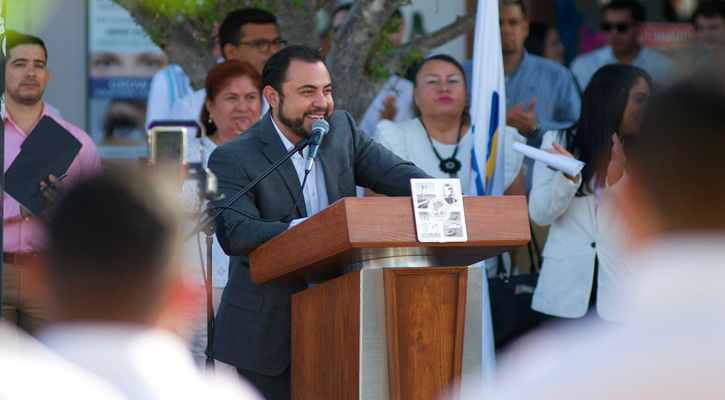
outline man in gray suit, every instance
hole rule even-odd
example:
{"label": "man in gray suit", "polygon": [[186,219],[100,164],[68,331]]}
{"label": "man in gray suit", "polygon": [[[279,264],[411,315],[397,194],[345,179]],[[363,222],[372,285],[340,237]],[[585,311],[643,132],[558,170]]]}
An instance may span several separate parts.
{"label": "man in gray suit", "polygon": [[[355,197],[357,185],[369,188],[378,193],[396,196],[411,196],[410,178],[429,177],[422,170],[396,156],[357,129],[351,115],[343,111],[333,111],[332,84],[320,50],[301,46],[290,46],[273,55],[265,65],[263,73],[264,96],[272,108],[263,118],[242,135],[217,148],[210,157],[209,166],[218,177],[220,193],[230,198],[278,160],[296,143],[311,136],[311,125],[315,120],[326,119],[330,126],[329,134],[325,137],[304,188],[304,202],[294,203],[305,175],[303,167],[310,148],[298,152],[232,206],[241,212],[226,209],[217,220],[217,237],[223,249],[231,256],[229,281],[224,291],[218,315],[214,350],[216,359],[237,367],[240,374],[255,384],[268,399],[288,399],[290,395],[290,353],[291,295],[304,289],[306,285],[256,285],[251,281],[247,254],[258,246],[286,230],[301,218],[308,217],[343,197]],[[285,218],[285,222],[260,222],[247,217],[263,219]]]}

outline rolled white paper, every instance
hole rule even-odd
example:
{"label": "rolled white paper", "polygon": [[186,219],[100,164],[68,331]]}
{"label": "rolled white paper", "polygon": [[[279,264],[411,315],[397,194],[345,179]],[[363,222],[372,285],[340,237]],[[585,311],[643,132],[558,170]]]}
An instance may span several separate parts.
{"label": "rolled white paper", "polygon": [[519,152],[525,156],[545,164],[552,168],[563,172],[571,176],[577,175],[585,165],[584,162],[561,155],[549,153],[531,146],[530,146],[517,142],[513,144],[513,150]]}

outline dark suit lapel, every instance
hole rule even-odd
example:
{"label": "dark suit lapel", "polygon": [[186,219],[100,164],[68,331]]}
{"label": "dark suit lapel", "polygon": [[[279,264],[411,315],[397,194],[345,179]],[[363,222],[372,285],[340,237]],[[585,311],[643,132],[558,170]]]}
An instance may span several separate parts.
{"label": "dark suit lapel", "polygon": [[[262,144],[262,152],[272,165],[284,156],[287,152],[271,120],[271,110],[262,118],[261,125],[262,132],[260,138]],[[288,188],[291,199],[291,203],[300,192],[301,186],[296,171],[292,162],[289,159],[277,168],[276,173],[280,174]],[[304,199],[301,199],[297,205],[297,210],[300,216],[305,217],[307,216]]]}

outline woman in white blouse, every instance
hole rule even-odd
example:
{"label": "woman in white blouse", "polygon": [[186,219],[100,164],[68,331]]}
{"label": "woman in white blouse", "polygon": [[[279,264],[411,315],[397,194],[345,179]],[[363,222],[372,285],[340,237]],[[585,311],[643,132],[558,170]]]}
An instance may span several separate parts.
{"label": "woman in white blouse", "polygon": [[544,135],[541,148],[546,151],[581,160],[587,164],[578,175],[572,176],[550,169],[539,161],[535,165],[529,204],[530,217],[537,225],[552,225],[543,252],[544,260],[532,303],[533,310],[557,317],[576,318],[584,316],[591,305],[596,304],[597,315],[612,322],[627,319],[629,285],[633,279],[625,261],[625,252],[629,237],[626,225],[619,215],[618,188],[622,187],[626,159],[623,146],[629,136],[639,133],[642,115],[650,94],[651,80],[645,71],[634,66],[618,64],[603,67],[596,72],[583,94],[580,119],[570,128],[563,131],[549,131]]}
{"label": "woman in white blouse", "polygon": [[[414,101],[416,118],[397,124],[387,120],[380,121],[376,127],[375,139],[402,158],[412,162],[432,176],[438,178],[459,178],[464,193],[468,192],[471,169],[471,152],[473,141],[471,130],[471,118],[468,111],[465,78],[462,67],[454,58],[443,54],[437,54],[427,58],[419,65],[414,83]],[[522,177],[517,178],[518,185],[512,185],[515,178],[520,175],[522,156],[507,150],[504,184],[506,188],[518,188],[517,194],[525,194]],[[509,149],[515,141],[526,141],[514,128],[506,127],[506,144]],[[508,190],[506,194],[515,194]]]}
{"label": "woman in white blouse", "polygon": [[[189,139],[186,156],[189,163],[201,163],[205,169],[210,155],[216,147],[233,139],[244,132],[260,119],[262,103],[262,80],[258,73],[246,62],[230,59],[216,65],[208,73],[205,83],[207,97],[201,112],[200,122],[205,126],[206,136]],[[213,305],[215,312],[218,308],[223,290],[227,282],[229,258],[224,252],[215,237],[212,248],[212,283]],[[193,239],[186,243],[185,259],[188,270],[187,276],[191,284],[199,286],[200,293],[204,293],[204,281],[201,260],[206,264],[206,255],[205,234],[199,234],[202,251],[200,255],[197,241]],[[207,341],[205,296],[202,296],[201,302],[187,330],[193,331],[191,349],[198,364],[203,366]],[[197,215],[203,212],[205,207],[199,195],[198,183],[194,180],[187,180],[184,189],[184,209]],[[188,224],[190,228],[196,224],[196,220]]]}

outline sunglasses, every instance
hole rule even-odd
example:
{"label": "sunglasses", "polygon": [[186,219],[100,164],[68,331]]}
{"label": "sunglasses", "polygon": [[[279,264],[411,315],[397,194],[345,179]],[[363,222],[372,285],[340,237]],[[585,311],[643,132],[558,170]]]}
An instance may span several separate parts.
{"label": "sunglasses", "polygon": [[623,33],[625,32],[629,29],[630,25],[629,23],[615,23],[617,24],[610,23],[604,22],[601,27],[604,32],[610,32],[614,27],[619,33]]}

